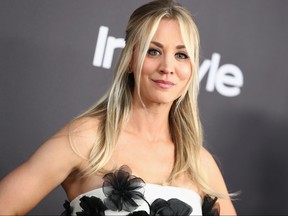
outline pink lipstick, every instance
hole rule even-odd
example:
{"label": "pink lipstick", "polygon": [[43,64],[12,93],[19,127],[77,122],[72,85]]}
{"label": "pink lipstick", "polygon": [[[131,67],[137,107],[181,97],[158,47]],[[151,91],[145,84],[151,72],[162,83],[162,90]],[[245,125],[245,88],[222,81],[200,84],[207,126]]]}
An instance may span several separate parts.
{"label": "pink lipstick", "polygon": [[165,80],[151,80],[155,83],[156,83],[157,86],[163,89],[168,89],[174,86],[175,84],[172,82]]}

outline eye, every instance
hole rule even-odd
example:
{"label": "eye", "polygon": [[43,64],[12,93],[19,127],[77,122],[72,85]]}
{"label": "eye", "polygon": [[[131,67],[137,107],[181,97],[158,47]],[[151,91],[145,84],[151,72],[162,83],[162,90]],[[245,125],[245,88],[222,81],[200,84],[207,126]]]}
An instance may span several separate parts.
{"label": "eye", "polygon": [[176,53],[176,57],[180,59],[186,59],[190,57],[185,53],[179,52],[181,53]]}
{"label": "eye", "polygon": [[159,50],[153,48],[149,48],[151,49],[148,49],[147,54],[149,54],[151,56],[157,56],[161,54]]}

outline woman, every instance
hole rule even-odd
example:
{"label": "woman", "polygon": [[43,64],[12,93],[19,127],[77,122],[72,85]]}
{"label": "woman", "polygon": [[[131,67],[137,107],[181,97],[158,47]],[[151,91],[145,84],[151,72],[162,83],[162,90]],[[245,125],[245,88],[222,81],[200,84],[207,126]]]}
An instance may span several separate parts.
{"label": "woman", "polygon": [[191,14],[181,6],[169,0],[155,0],[140,7],[131,15],[126,31],[126,45],[121,54],[116,70],[114,81],[111,88],[96,105],[66,126],[42,145],[30,159],[2,180],[0,186],[0,214],[26,214],[44,197],[58,185],[62,185],[70,202],[66,201],[64,215],[75,214],[84,215],[88,214],[99,215],[184,215],[217,214],[230,215],[236,214],[222,176],[212,156],[202,145],[202,133],[197,104],[198,84],[199,39],[198,31]]}

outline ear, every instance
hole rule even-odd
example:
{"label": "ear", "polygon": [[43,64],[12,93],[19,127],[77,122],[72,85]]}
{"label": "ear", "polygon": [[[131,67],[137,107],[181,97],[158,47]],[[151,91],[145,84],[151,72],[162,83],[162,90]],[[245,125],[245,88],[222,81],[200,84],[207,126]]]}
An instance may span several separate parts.
{"label": "ear", "polygon": [[130,61],[128,68],[128,72],[129,74],[133,73],[133,70],[131,65],[132,65]]}
{"label": "ear", "polygon": [[128,70],[130,71],[127,73],[134,73],[135,68],[137,64],[136,63],[135,61],[137,60],[137,49],[136,51],[134,47],[133,50],[133,52],[130,60]]}
{"label": "ear", "polygon": [[128,69],[128,73],[133,73],[133,68],[134,56],[132,56],[132,57],[129,64]]}

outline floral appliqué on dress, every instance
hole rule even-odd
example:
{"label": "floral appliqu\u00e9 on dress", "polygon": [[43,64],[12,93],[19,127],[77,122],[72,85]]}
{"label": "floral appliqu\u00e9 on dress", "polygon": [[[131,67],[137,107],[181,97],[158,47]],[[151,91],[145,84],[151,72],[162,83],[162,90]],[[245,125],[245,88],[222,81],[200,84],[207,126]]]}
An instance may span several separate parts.
{"label": "floral appliqu\u00e9 on dress", "polygon": [[[193,210],[191,206],[180,200],[175,198],[170,199],[167,201],[160,198],[156,199],[151,205],[146,201],[144,194],[144,189],[145,183],[141,178],[131,175],[132,171],[128,166],[124,166],[112,173],[108,173],[103,177],[104,181],[102,188],[103,192],[106,197],[103,201],[95,196],[88,197],[87,195],[80,198],[80,205],[83,211],[75,213],[78,216],[105,216],[105,210],[121,211],[124,210],[130,213],[126,216],[187,216],[191,214]],[[219,205],[217,202],[217,197],[213,199],[210,196],[206,195],[202,205],[202,215],[212,216],[219,215]],[[69,216],[72,214],[73,210],[68,201],[66,200],[64,204],[65,211],[60,216]],[[145,211],[133,211],[144,202],[146,202],[149,207],[150,211],[149,213]]]}

